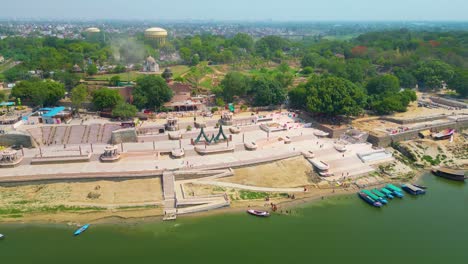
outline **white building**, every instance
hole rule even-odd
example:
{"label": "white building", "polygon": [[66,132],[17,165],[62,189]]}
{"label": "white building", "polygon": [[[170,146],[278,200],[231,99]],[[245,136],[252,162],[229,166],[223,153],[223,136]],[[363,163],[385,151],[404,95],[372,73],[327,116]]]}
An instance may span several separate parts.
{"label": "white building", "polygon": [[149,56],[145,61],[143,67],[143,71],[146,72],[159,72],[159,65],[156,61],[152,56]]}

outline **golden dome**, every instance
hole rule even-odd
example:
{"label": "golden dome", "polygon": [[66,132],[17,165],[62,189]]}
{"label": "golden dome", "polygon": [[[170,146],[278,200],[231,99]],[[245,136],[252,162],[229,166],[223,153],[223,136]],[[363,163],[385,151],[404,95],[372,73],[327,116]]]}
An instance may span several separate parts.
{"label": "golden dome", "polygon": [[150,28],[146,30],[145,31],[145,36],[150,37],[166,37],[168,34],[166,30],[161,28],[155,27],[151,28]]}
{"label": "golden dome", "polygon": [[93,27],[85,29],[85,32],[88,33],[100,33],[100,29],[99,29],[95,27]]}

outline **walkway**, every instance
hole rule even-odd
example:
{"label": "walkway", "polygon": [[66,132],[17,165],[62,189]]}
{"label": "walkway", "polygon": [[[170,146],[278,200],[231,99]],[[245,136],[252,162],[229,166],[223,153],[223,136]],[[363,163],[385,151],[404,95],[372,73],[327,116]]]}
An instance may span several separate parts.
{"label": "walkway", "polygon": [[204,184],[212,185],[221,187],[234,188],[247,190],[251,191],[266,192],[280,192],[284,193],[297,192],[304,192],[304,188],[277,188],[263,187],[251,186],[239,184],[234,183],[222,182],[207,180],[198,180],[197,183]]}

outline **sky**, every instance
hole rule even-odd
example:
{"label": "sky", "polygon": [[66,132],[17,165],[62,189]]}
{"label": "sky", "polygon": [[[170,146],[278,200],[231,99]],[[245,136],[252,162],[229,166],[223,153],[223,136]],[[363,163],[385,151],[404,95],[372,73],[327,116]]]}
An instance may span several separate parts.
{"label": "sky", "polygon": [[79,19],[92,20],[96,19],[141,20],[212,20],[281,21],[468,21],[468,0],[72,0],[2,0],[0,4],[0,18],[33,19]]}

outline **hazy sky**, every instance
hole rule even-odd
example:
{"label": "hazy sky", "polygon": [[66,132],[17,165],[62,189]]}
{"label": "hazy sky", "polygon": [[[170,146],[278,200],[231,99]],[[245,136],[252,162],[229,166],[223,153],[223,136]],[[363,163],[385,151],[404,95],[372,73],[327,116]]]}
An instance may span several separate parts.
{"label": "hazy sky", "polygon": [[468,21],[468,0],[72,0],[0,0],[0,18],[47,18],[62,19],[66,18],[75,19],[127,19],[168,20],[192,19],[201,20],[272,20],[276,21],[355,20],[444,20]]}

